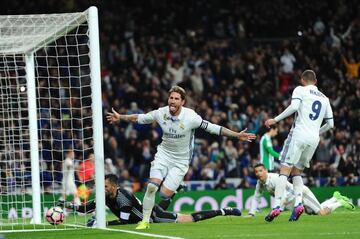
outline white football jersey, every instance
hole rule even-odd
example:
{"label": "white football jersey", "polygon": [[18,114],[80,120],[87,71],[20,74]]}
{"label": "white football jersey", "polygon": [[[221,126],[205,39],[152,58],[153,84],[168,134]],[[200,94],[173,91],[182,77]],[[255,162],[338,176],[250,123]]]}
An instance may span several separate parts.
{"label": "white football jersey", "polygon": [[[269,192],[270,195],[274,197],[276,184],[278,180],[279,176],[279,174],[275,173],[268,173],[268,175],[267,179],[265,183],[263,183],[259,180],[257,180],[257,182],[255,191],[254,196],[252,200],[251,207],[249,213],[254,214],[257,208],[260,203],[261,197],[263,192]],[[285,193],[285,198],[284,196],[285,201],[281,202],[281,207],[284,208],[291,204],[292,205],[295,199],[295,195],[293,189],[293,185],[289,182],[287,181]]]}
{"label": "white football jersey", "polygon": [[[259,180],[257,180],[256,188],[251,203],[251,207],[248,213],[255,215],[257,209],[261,202],[262,193],[267,192],[274,198],[276,184],[280,175],[276,173],[268,173],[267,181],[264,183]],[[317,199],[308,187],[304,185],[303,188],[303,203],[306,208],[311,210],[316,213],[320,210],[320,204]],[[293,185],[287,181],[286,187],[284,193],[285,195],[280,205],[282,210],[288,209],[292,209],[294,205],[295,201],[295,193],[293,189]]]}
{"label": "white football jersey", "polygon": [[149,124],[153,122],[157,122],[161,127],[163,132],[161,144],[157,147],[157,154],[164,156],[170,160],[182,161],[182,163],[187,164],[190,162],[192,156],[194,144],[194,137],[195,129],[205,124],[201,117],[193,110],[189,108],[182,107],[180,114],[176,117],[177,116],[171,116],[168,105],[166,106],[150,112],[145,114],[138,114],[138,123],[143,124]]}
{"label": "white football jersey", "polygon": [[74,174],[75,168],[74,164],[74,160],[69,158],[66,158],[63,163],[63,184],[70,184],[75,182]]}
{"label": "white football jersey", "polygon": [[292,96],[292,100],[299,100],[300,104],[295,117],[294,124],[292,129],[293,133],[293,137],[298,140],[312,144],[317,144],[319,140],[319,131],[321,126],[324,119],[333,119],[333,114],[329,100],[323,93],[321,93],[315,85],[308,85],[306,86],[299,86],[294,89]]}
{"label": "white football jersey", "polygon": [[75,195],[76,193],[76,188],[74,172],[75,170],[74,160],[69,158],[66,158],[63,163],[63,172],[62,185],[63,193],[65,193],[67,195],[71,195],[71,194]]}

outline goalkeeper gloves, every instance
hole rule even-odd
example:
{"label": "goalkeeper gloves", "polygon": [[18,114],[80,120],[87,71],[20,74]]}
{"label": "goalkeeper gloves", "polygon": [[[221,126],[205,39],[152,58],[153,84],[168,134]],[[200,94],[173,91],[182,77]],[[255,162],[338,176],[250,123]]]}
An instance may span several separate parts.
{"label": "goalkeeper gloves", "polygon": [[94,214],[87,222],[87,227],[92,227],[96,226],[96,217]]}
{"label": "goalkeeper gloves", "polygon": [[64,207],[64,205],[65,201],[61,199],[59,199],[55,205],[55,206]]}
{"label": "goalkeeper gloves", "polygon": [[55,206],[64,207],[68,209],[75,210],[75,212],[78,208],[78,205],[75,204],[71,202],[66,202],[63,200],[57,200],[59,201],[55,204],[57,205]]}
{"label": "goalkeeper gloves", "polygon": [[71,209],[75,211],[77,211],[78,207],[79,206],[71,202],[66,202],[65,204],[65,208]]}

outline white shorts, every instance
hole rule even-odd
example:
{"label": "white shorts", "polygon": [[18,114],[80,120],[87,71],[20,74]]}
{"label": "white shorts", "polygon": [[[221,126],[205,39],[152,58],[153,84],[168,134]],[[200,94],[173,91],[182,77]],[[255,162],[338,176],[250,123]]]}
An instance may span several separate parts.
{"label": "white shorts", "polygon": [[155,158],[151,163],[150,174],[150,178],[156,178],[162,180],[163,180],[163,185],[170,190],[175,192],[176,190],[182,182],[188,170],[189,166],[190,165],[183,163],[185,162],[175,162],[168,159],[164,156],[162,154],[156,153]]}
{"label": "white shorts", "polygon": [[290,167],[294,166],[299,169],[303,170],[305,168],[309,168],[310,166],[310,161],[312,158],[317,146],[317,144],[313,145],[308,144],[293,138],[292,139],[292,134],[291,132],[286,140],[285,140],[283,149],[280,154],[280,159],[281,163]]}
{"label": "white shorts", "polygon": [[63,181],[62,183],[62,187],[63,191],[65,194],[66,195],[75,195],[77,190],[75,182],[67,180],[68,181]]}
{"label": "white shorts", "polygon": [[303,204],[305,208],[305,212],[308,214],[318,214],[321,208],[321,205],[315,196],[308,187],[304,186],[303,193]]}

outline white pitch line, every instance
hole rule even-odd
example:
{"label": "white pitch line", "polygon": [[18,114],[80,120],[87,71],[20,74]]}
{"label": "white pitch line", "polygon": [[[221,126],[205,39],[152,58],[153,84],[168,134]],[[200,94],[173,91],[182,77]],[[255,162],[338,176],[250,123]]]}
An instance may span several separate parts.
{"label": "white pitch line", "polygon": [[[72,227],[70,228],[46,228],[40,229],[42,228],[36,229],[31,229],[9,230],[0,230],[0,233],[16,233],[29,232],[33,232],[56,231],[60,231],[77,230],[87,228],[89,228],[88,227],[80,225],[74,224],[63,224],[63,225]],[[46,225],[48,226],[50,224],[38,224],[41,225]],[[76,227],[78,228],[75,228]]]}
{"label": "white pitch line", "polygon": [[64,229],[32,229],[16,230],[0,230],[0,233],[15,233],[32,232],[36,232],[53,231],[61,231],[72,230],[70,229],[62,228]]}
{"label": "white pitch line", "polygon": [[62,225],[73,227],[75,227],[75,229],[78,228],[90,228],[88,227],[83,225],[77,224],[64,224]]}
{"label": "white pitch line", "polygon": [[[106,228],[104,229],[100,229],[98,230],[116,231],[126,233],[139,235],[143,236],[159,238],[174,239],[184,239],[184,238],[155,234],[139,232],[128,230],[118,229]],[[35,229],[15,230],[8,230],[0,231],[0,233],[16,233],[35,232],[54,231],[62,231],[75,230],[75,228],[69,229],[71,228],[65,228],[59,229],[61,228],[55,229]],[[88,227],[78,225],[66,224],[69,226],[74,226],[79,227],[80,230]],[[99,229],[97,228],[89,228],[92,229]]]}
{"label": "white pitch line", "polygon": [[[96,229],[112,231],[117,231],[127,233],[141,235],[145,236],[161,238],[174,239],[185,239],[180,237],[175,237],[163,235],[159,235],[155,234],[147,233],[138,232],[129,230],[118,229],[108,228],[102,229],[104,228],[95,228],[97,227],[91,229]],[[81,227],[88,228],[88,227],[75,224],[68,224],[66,225],[73,226],[79,226],[81,229]]]}
{"label": "white pitch line", "polygon": [[252,238],[259,237],[263,238],[268,237],[275,237],[281,235],[288,236],[301,235],[305,236],[309,234],[313,236],[334,236],[343,235],[343,236],[347,235],[351,235],[360,234],[360,232],[355,232],[357,231],[353,232],[334,232],[314,233],[308,233],[304,235],[305,234],[291,233],[272,233],[252,234],[249,233],[245,234],[236,234],[236,237],[233,236],[235,235],[223,235],[207,236],[207,238]]}
{"label": "white pitch line", "polygon": [[102,230],[115,231],[122,232],[126,233],[139,235],[158,238],[177,239],[185,239],[180,237],[175,237],[171,236],[161,235],[148,233],[138,232],[129,230],[117,229],[107,228]]}

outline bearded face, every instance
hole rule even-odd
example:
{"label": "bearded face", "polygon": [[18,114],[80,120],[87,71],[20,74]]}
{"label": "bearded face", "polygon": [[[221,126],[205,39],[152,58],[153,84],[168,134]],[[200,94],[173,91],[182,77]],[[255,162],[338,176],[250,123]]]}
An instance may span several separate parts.
{"label": "bearded face", "polygon": [[168,100],[168,104],[170,113],[172,116],[176,116],[180,113],[181,109],[185,102],[186,101],[182,99],[180,94],[176,92],[172,92],[169,96]]}

